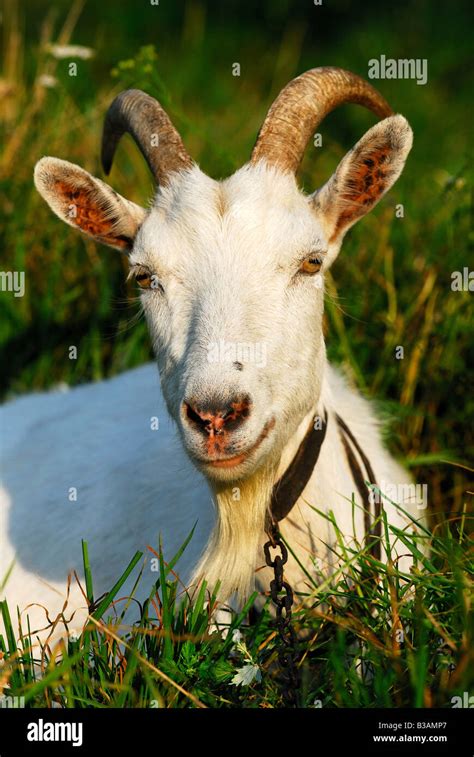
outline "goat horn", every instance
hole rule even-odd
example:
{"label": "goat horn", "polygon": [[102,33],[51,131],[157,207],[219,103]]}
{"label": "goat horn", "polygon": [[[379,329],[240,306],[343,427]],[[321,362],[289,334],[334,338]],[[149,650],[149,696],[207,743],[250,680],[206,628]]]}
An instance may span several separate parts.
{"label": "goat horn", "polygon": [[152,97],[137,89],[130,89],[120,93],[114,100],[107,111],[105,118],[102,139],[101,157],[102,165],[107,175],[110,171],[117,146],[120,139],[125,132],[129,133],[134,139],[148,164],[156,181],[160,184],[165,184],[170,173],[190,167],[194,164],[186,150],[179,134],[159,102]]}
{"label": "goat horn", "polygon": [[270,108],[261,128],[251,155],[251,162],[254,163],[262,159],[283,169],[295,173],[302,159],[306,146],[320,123],[333,109],[346,102],[356,103],[364,106],[381,118],[393,115],[393,111],[378,91],[362,78],[346,70],[335,67],[322,67],[309,70],[293,80],[283,89]]}

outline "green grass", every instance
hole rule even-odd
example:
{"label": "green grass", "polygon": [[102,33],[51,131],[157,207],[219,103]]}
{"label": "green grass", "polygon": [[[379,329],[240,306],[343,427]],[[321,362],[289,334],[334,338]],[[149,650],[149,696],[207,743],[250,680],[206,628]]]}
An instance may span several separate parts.
{"label": "green grass", "polygon": [[[390,451],[409,467],[417,484],[428,484],[430,522],[435,528],[431,557],[421,557],[410,581],[378,565],[381,581],[376,585],[367,555],[346,555],[346,569],[318,592],[318,603],[299,613],[298,625],[308,639],[302,669],[301,703],[346,706],[448,705],[451,694],[472,687],[472,625],[467,621],[472,598],[472,564],[468,549],[472,508],[473,400],[470,386],[473,360],[471,292],[452,292],[451,275],[472,261],[470,123],[467,115],[472,89],[469,73],[469,1],[434,6],[425,0],[384,5],[368,0],[361,5],[338,0],[318,8],[285,0],[263,1],[256,17],[243,3],[185,2],[136,9],[136,2],[104,0],[99,4],[57,2],[52,15],[42,0],[31,0],[27,15],[17,2],[7,4],[3,18],[5,37],[1,77],[0,226],[2,269],[26,272],[26,294],[22,299],[3,292],[0,328],[1,396],[6,399],[63,382],[78,384],[118,373],[152,358],[146,326],[137,315],[136,293],[126,280],[127,264],[121,256],[77,235],[54,217],[32,187],[34,162],[46,153],[70,160],[103,178],[98,160],[101,126],[105,109],[119,89],[135,85],[160,98],[176,123],[191,154],[212,177],[226,176],[245,162],[272,96],[293,76],[314,65],[340,65],[367,76],[367,61],[380,55],[428,58],[429,82],[423,88],[412,81],[385,80],[377,83],[383,94],[412,124],[416,140],[402,177],[381,204],[349,233],[330,277],[326,307],[328,356],[345,370],[353,384],[379,405]],[[105,629],[106,607],[95,608],[93,626],[61,652],[65,659],[55,665],[47,648],[44,654],[47,675],[38,680],[31,650],[23,645],[17,657],[13,638],[3,640],[14,693],[24,692],[31,706],[58,700],[69,706],[150,705],[151,698],[166,706],[197,705],[191,695],[207,706],[277,706],[281,696],[274,673],[275,643],[267,613],[253,627],[241,627],[245,646],[231,652],[231,643],[209,632],[205,597],[192,608],[168,568],[163,564],[159,598],[145,603],[136,625],[129,632]],[[348,106],[331,115],[322,126],[323,149],[308,149],[299,177],[307,192],[325,182],[340,159],[374,121],[364,110]],[[146,205],[152,194],[151,178],[135,145],[123,140],[109,182],[131,200]],[[48,46],[51,42],[82,44],[95,49],[93,59],[79,62],[77,77],[68,76],[68,62],[55,59]],[[245,662],[257,665],[263,680],[245,688],[229,683]],[[398,617],[406,633],[406,642],[397,648],[391,630]],[[86,594],[93,601],[92,575],[85,548]],[[55,76],[54,87],[44,87],[39,76]],[[357,672],[358,658],[371,673],[366,679]],[[234,61],[241,62],[241,77],[230,75]],[[78,347],[78,360],[68,360],[70,345]],[[396,218],[395,205],[404,205],[404,218]],[[415,552],[417,540],[410,537],[406,551]],[[400,345],[405,357],[395,358]]]}
{"label": "green grass", "polygon": [[[63,707],[282,707],[281,674],[277,661],[278,639],[268,607],[269,599],[255,622],[248,624],[247,611],[257,595],[253,595],[240,613],[232,615],[226,635],[212,627],[211,616],[216,606],[215,595],[203,585],[192,603],[178,576],[179,559],[186,544],[168,565],[158,551],[159,577],[148,597],[140,596],[141,552],[135,555],[118,581],[104,597],[95,601],[87,545],[83,544],[85,587],[90,616],[82,635],[58,640],[67,625],[67,607],[59,620],[52,618],[51,640],[40,645],[31,629],[16,642],[6,602],[1,607],[7,635],[0,639],[4,693],[23,698],[27,707],[52,706],[53,701]],[[390,556],[390,541],[403,544],[403,553],[412,556],[413,566],[409,574],[401,572],[395,559],[378,563],[361,544],[346,545],[329,512],[339,538],[335,554],[342,567],[328,579],[316,567],[305,592],[297,596],[293,622],[298,633],[299,707],[452,707],[452,698],[472,689],[474,682],[474,618],[471,605],[474,574],[472,539],[467,535],[465,518],[459,522],[456,537],[450,529],[439,529],[433,534],[421,526],[402,532],[390,527],[383,516],[383,542]],[[132,599],[140,601],[133,626],[123,626],[124,613]],[[136,579],[131,596],[121,597],[120,588],[132,571]]]}

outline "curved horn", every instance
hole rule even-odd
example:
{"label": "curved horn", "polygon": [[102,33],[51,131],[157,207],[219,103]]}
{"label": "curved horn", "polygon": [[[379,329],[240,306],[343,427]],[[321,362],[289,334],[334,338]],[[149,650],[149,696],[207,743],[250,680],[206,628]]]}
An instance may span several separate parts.
{"label": "curved horn", "polygon": [[168,116],[158,101],[140,90],[130,89],[120,93],[114,100],[106,113],[102,137],[101,160],[105,173],[109,174],[118,142],[124,133],[128,132],[134,139],[147,162],[158,184],[166,184],[167,176],[172,172],[191,167],[193,163],[185,148],[181,138]]}
{"label": "curved horn", "polygon": [[309,70],[293,80],[283,89],[270,108],[258,135],[251,157],[252,164],[263,159],[286,170],[296,172],[303,156],[306,146],[320,123],[333,109],[346,102],[356,103],[364,106],[381,118],[393,115],[393,111],[377,90],[360,77],[344,69],[333,67],[322,67]]}

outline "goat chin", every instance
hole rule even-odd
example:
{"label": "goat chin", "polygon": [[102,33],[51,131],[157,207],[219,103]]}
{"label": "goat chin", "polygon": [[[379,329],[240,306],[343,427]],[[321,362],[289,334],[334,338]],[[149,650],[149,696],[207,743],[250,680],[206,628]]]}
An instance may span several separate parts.
{"label": "goat chin", "polygon": [[248,597],[254,587],[255,579],[255,567],[258,562],[258,552],[264,531],[265,517],[270,500],[277,467],[276,463],[269,462],[247,479],[236,485],[215,484],[212,486],[217,504],[216,523],[208,545],[192,577],[192,584],[200,584],[204,578],[211,592],[219,581],[218,598],[225,600],[234,595],[241,602]]}

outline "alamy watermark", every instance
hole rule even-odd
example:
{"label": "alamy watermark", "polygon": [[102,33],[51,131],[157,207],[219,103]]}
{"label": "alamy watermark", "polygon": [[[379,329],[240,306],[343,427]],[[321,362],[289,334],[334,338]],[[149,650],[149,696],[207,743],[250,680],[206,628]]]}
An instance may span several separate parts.
{"label": "alamy watermark", "polygon": [[56,722],[45,721],[42,717],[39,720],[30,722],[27,727],[27,740],[31,742],[70,742],[73,747],[80,747],[83,743],[83,724],[80,722]]}
{"label": "alamy watermark", "polygon": [[12,708],[16,709],[17,708],[25,708],[25,697],[23,696],[17,697],[19,696],[13,696],[2,694],[0,697],[0,708],[5,708],[9,709]]}
{"label": "alamy watermark", "polygon": [[371,504],[378,503],[383,503],[383,499],[398,503],[403,506],[404,504],[416,505],[417,509],[422,510],[426,509],[428,505],[428,488],[427,484],[405,483],[401,484],[387,483],[382,480],[379,487],[372,487],[369,493],[369,500]]}
{"label": "alamy watermark", "polygon": [[396,59],[388,58],[382,54],[379,59],[370,59],[368,62],[368,79],[415,79],[418,85],[423,85],[427,83],[428,79],[428,63],[427,59]]}
{"label": "alamy watermark", "polygon": [[470,271],[468,267],[464,267],[462,271],[453,271],[451,274],[451,291],[474,291],[474,271]]}
{"label": "alamy watermark", "polygon": [[211,342],[208,347],[208,362],[213,363],[222,363],[253,364],[260,368],[265,368],[267,364],[267,351],[265,342],[243,342],[227,341],[222,339],[217,342]]}
{"label": "alamy watermark", "polygon": [[12,292],[15,297],[23,297],[25,293],[25,272],[21,271],[0,271],[0,291],[4,292]]}
{"label": "alamy watermark", "polygon": [[470,695],[468,691],[464,691],[461,696],[453,696],[451,699],[451,704],[452,708],[474,708],[474,696]]}

